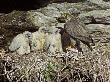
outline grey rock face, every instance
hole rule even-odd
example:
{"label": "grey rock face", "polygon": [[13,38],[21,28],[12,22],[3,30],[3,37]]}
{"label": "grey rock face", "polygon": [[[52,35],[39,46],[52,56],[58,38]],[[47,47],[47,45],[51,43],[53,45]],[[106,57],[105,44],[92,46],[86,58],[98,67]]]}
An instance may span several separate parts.
{"label": "grey rock face", "polygon": [[103,2],[103,0],[86,0],[92,3],[94,3],[98,4]]}
{"label": "grey rock face", "polygon": [[[68,3],[61,3],[61,4],[53,3],[48,5],[48,7],[53,7],[59,10],[58,10],[60,13],[67,13],[68,12],[68,9],[72,7],[71,4]],[[71,6],[71,7],[70,6]]]}
{"label": "grey rock face", "polygon": [[96,5],[102,8],[107,8],[105,9],[110,8],[110,2],[106,2],[103,0],[87,0],[88,2]]}
{"label": "grey rock face", "polygon": [[39,27],[46,26],[46,27],[50,25],[50,27],[52,23],[53,24],[57,22],[55,18],[49,17],[44,15],[43,13],[35,11],[28,11],[27,14],[27,19],[31,21],[34,25]]}
{"label": "grey rock face", "polygon": [[54,17],[52,18],[56,17],[60,17],[61,15],[60,11],[55,7],[48,6],[43,8],[42,8],[38,10],[40,12],[49,17]]}
{"label": "grey rock face", "polygon": [[94,10],[87,13],[83,13],[79,15],[81,16],[78,16],[83,20],[84,20],[85,23],[93,23],[91,22],[95,23],[108,24],[110,24],[110,9],[106,9],[108,10]]}
{"label": "grey rock face", "polygon": [[26,54],[30,53],[30,49],[29,42],[31,41],[29,41],[31,38],[32,37],[30,32],[26,31],[22,34],[19,34],[13,39],[11,45],[10,43],[9,50],[11,51],[15,51],[20,55]]}
{"label": "grey rock face", "polygon": [[[26,19],[26,16],[27,12],[25,11],[13,11],[7,14],[4,14],[0,15],[0,26],[1,26],[7,29],[7,28],[16,29],[25,30],[23,29],[36,29],[38,28],[34,26],[31,22]],[[30,27],[31,27],[32,28],[30,28]]]}
{"label": "grey rock face", "polygon": [[56,28],[53,29],[53,30],[46,34],[46,38],[44,46],[44,49],[49,53],[55,54],[57,52],[62,52],[62,45],[61,40],[61,36],[58,29]]}
{"label": "grey rock face", "polygon": [[98,31],[103,32],[110,33],[110,25],[98,24],[88,24],[90,25],[86,25],[88,29],[90,29],[91,32],[97,32]]}

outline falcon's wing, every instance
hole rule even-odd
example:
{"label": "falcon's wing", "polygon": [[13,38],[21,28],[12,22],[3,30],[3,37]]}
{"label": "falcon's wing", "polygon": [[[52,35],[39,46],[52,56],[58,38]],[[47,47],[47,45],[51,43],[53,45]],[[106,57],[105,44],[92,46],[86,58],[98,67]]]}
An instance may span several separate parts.
{"label": "falcon's wing", "polygon": [[85,41],[89,41],[90,39],[89,38],[90,34],[89,36],[88,31],[83,23],[81,23],[79,19],[72,18],[71,20],[66,23],[65,22],[64,28],[68,34],[74,38],[75,38]]}
{"label": "falcon's wing", "polygon": [[87,33],[89,33],[89,30],[82,20],[79,18],[78,19],[80,27],[81,25],[83,29],[86,30]]}

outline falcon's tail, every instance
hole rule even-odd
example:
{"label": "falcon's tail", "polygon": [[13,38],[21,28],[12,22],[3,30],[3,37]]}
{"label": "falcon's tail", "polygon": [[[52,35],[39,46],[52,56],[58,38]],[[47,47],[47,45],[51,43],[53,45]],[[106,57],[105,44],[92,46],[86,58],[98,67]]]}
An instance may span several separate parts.
{"label": "falcon's tail", "polygon": [[[83,44],[87,45],[88,48],[92,51],[93,50],[89,42],[81,41]],[[94,43],[93,42],[93,44],[94,44]]]}
{"label": "falcon's tail", "polygon": [[[95,45],[93,38],[90,36],[88,37],[80,37],[80,39],[79,39],[83,44],[87,45],[90,50],[92,51],[92,49],[93,51],[92,46],[96,46]],[[91,43],[93,44],[90,44]]]}

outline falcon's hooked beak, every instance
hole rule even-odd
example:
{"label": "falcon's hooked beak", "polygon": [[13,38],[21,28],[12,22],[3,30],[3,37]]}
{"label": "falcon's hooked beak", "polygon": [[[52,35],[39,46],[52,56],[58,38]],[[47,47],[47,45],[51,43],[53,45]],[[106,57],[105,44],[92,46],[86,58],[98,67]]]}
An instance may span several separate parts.
{"label": "falcon's hooked beak", "polygon": [[63,30],[65,28],[59,27],[55,27],[61,30]]}
{"label": "falcon's hooked beak", "polygon": [[60,30],[60,34],[62,34],[67,31],[63,28],[61,27],[55,27],[58,28]]}

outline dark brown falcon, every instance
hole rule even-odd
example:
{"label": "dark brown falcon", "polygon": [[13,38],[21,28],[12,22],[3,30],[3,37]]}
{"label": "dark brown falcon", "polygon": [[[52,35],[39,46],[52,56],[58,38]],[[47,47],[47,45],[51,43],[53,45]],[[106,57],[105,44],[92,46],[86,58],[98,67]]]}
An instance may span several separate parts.
{"label": "dark brown falcon", "polygon": [[[87,45],[90,50],[92,51],[92,48],[90,44],[91,43],[95,44],[94,43],[94,42],[91,36],[88,32],[88,30],[84,23],[82,22],[78,16],[78,14],[79,12],[74,11],[76,12],[71,14],[73,15],[71,19],[65,23],[63,31],[61,32],[62,34],[61,35],[63,36],[63,40],[65,40],[67,36],[65,38],[65,34],[68,35],[69,38],[70,36],[70,40],[75,40],[76,42],[75,46],[78,50],[79,52],[83,52],[81,47],[80,46],[80,42],[81,42],[86,45]],[[64,42],[66,42],[61,44],[67,44],[65,43],[67,42],[63,41]]]}
{"label": "dark brown falcon", "polygon": [[80,47],[80,41],[89,47],[90,50],[92,50],[92,46],[91,48],[90,43],[94,43],[92,38],[88,32],[88,30],[84,24],[85,23],[82,23],[78,17],[74,17],[72,18],[67,22],[65,23],[64,27],[65,31],[69,34],[70,37],[76,41],[76,46],[78,49],[78,50],[82,52],[82,49]]}

